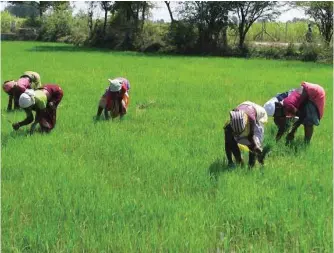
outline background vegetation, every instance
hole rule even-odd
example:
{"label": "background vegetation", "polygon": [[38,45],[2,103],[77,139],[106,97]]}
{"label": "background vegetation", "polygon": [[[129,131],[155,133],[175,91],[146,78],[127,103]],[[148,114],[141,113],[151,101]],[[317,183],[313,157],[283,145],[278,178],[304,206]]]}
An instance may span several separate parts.
{"label": "background vegetation", "polygon": [[[171,22],[166,23],[162,20],[155,22],[149,21],[149,16],[155,6],[155,2],[145,1],[103,1],[87,2],[87,10],[73,15],[73,4],[69,2],[52,2],[48,1],[34,2],[15,1],[8,5],[2,14],[2,33],[8,33],[10,28],[11,32],[19,35],[15,37],[3,34],[2,38],[30,39],[54,42],[65,42],[80,46],[105,48],[122,51],[156,52],[174,54],[277,58],[294,59],[332,63],[333,55],[332,39],[333,29],[333,2],[327,2],[232,2],[206,2],[186,1],[178,3],[177,8],[171,9],[170,2],[165,1],[166,8],[170,11]],[[277,17],[290,8],[303,8],[305,12],[305,19],[295,19],[286,23],[277,22]],[[102,10],[102,17],[95,16],[98,9]],[[28,36],[31,32],[35,36]],[[287,46],[290,42],[294,46]]]}

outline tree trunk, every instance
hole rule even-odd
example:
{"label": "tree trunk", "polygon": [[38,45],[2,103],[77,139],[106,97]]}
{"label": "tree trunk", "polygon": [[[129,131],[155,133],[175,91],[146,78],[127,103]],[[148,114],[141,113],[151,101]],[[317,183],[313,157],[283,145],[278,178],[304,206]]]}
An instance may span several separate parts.
{"label": "tree trunk", "polygon": [[41,19],[43,15],[43,10],[41,6],[39,4],[39,15]]}
{"label": "tree trunk", "polygon": [[245,36],[242,34],[238,35],[240,36],[239,41],[239,48],[241,49],[245,48],[244,47]]}
{"label": "tree trunk", "polygon": [[93,27],[93,22],[94,6],[94,2],[90,2],[89,4],[88,11],[88,23],[89,33],[89,37],[93,36],[92,35]]}
{"label": "tree trunk", "polygon": [[104,21],[103,30],[103,36],[105,36],[106,32],[107,18],[108,10],[105,9]]}
{"label": "tree trunk", "polygon": [[147,3],[145,2],[143,2],[142,16],[141,31],[143,29],[145,20],[146,8]]}
{"label": "tree trunk", "polygon": [[171,19],[171,23],[175,22],[174,21],[173,15],[170,7],[170,2],[168,1],[164,1],[168,9],[169,14]]}
{"label": "tree trunk", "polygon": [[89,37],[93,36],[92,35],[92,32],[93,24],[92,20],[89,16],[88,22],[89,32]]}
{"label": "tree trunk", "polygon": [[325,36],[325,41],[327,45],[329,45],[332,37],[332,31],[333,33],[332,29],[333,30],[331,23],[330,22],[332,21],[328,21],[326,25],[325,26],[324,31],[325,35],[324,38]]}
{"label": "tree trunk", "polygon": [[243,19],[239,25],[239,47],[241,50],[244,46],[245,37],[244,28],[244,22]]}
{"label": "tree trunk", "polygon": [[227,36],[227,31],[228,27],[229,26],[225,25],[222,30],[222,42],[225,49],[228,45]]}

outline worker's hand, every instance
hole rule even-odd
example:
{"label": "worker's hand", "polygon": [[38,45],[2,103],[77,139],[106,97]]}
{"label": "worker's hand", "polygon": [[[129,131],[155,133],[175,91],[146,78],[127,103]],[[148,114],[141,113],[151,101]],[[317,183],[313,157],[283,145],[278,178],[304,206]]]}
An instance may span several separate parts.
{"label": "worker's hand", "polygon": [[264,165],[264,161],[265,155],[262,153],[259,155],[258,155],[257,159],[258,157],[258,162],[262,165]]}
{"label": "worker's hand", "polygon": [[260,147],[256,146],[254,149],[254,153],[257,155],[261,155],[262,153],[262,149]]}
{"label": "worker's hand", "polygon": [[14,130],[18,130],[20,128],[20,124],[18,123],[13,123],[12,126]]}
{"label": "worker's hand", "polygon": [[257,146],[254,148],[254,152],[256,155],[258,161],[262,166],[264,163],[264,155],[261,148]]}

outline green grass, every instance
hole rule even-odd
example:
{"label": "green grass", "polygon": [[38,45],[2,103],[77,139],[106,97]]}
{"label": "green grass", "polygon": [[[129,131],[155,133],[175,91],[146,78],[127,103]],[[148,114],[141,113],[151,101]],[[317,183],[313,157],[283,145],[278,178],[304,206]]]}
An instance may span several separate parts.
{"label": "green grass", "polygon": [[[65,94],[58,111],[57,125],[51,134],[27,136],[27,127],[14,133],[6,120],[17,121],[24,118],[24,112],[6,113],[7,96],[2,91],[2,120],[1,125],[2,143],[2,202],[2,252],[332,252],[332,203],[332,92],[333,77],[332,66],[301,62],[226,58],[147,56],[140,54],[77,49],[61,44],[22,42],[2,42],[1,79],[17,78],[25,69],[40,72],[43,83],[56,83],[62,86]],[[316,128],[311,145],[306,147],[296,145],[292,148],[285,147],[283,142],[274,144],[275,126],[271,118],[265,129],[265,142],[275,145],[262,170],[258,165],[253,171],[241,167],[228,172],[225,168],[224,139],[221,129],[228,118],[228,111],[247,99],[262,104],[277,93],[298,86],[302,80],[321,84],[327,92],[326,111],[320,126]],[[98,101],[107,85],[107,77],[126,76],[132,84],[130,107],[124,121],[93,123]],[[303,137],[302,127],[297,133],[295,144],[300,143]]]}

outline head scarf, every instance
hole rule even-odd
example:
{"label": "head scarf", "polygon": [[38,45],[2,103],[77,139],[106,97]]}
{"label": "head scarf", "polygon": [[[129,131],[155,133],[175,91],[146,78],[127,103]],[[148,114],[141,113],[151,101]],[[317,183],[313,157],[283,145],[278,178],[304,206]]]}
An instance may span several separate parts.
{"label": "head scarf", "polygon": [[3,90],[7,93],[9,93],[11,90],[16,84],[17,83],[13,80],[11,81],[6,81],[3,85]]}
{"label": "head scarf", "polygon": [[122,85],[122,81],[118,79],[108,79],[109,83],[110,83],[109,90],[112,92],[116,92],[121,90]]}
{"label": "head scarf", "polygon": [[232,128],[235,133],[242,133],[245,129],[246,125],[248,122],[248,117],[246,113],[242,111],[231,111],[230,114],[230,123]]}
{"label": "head scarf", "polygon": [[29,89],[22,93],[19,99],[19,106],[22,108],[27,108],[35,104],[35,91],[31,89]]}

